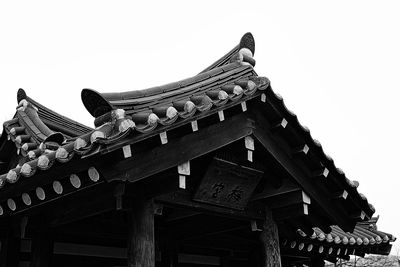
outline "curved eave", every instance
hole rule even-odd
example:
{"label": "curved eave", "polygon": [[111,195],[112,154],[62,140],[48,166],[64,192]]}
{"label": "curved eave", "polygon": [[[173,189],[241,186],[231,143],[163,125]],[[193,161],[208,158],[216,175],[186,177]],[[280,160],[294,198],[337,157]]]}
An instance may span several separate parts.
{"label": "curved eave", "polygon": [[307,235],[299,229],[297,238],[293,239],[283,239],[283,246],[294,251],[302,251],[311,254],[319,254],[322,256],[332,256],[342,258],[352,255],[362,256],[369,253],[374,254],[389,255],[391,247],[390,243],[395,241],[397,239],[389,234],[376,230],[376,223],[372,220],[368,220],[368,224],[361,222],[357,224],[353,232],[349,233],[344,231],[338,226],[331,226],[332,232],[328,234],[318,228],[314,228],[314,233]]}
{"label": "curved eave", "polygon": [[[151,112],[160,107],[167,106],[179,101],[190,100],[194,97],[203,97],[210,94],[210,91],[223,90],[233,98],[235,93],[238,95],[242,92],[231,92],[231,88],[223,88],[224,85],[233,85],[243,79],[248,80],[250,76],[254,75],[253,68],[247,64],[243,64],[239,62],[234,62],[184,80],[164,85],[141,90],[117,93],[98,93],[94,90],[86,89],[82,90],[82,99],[85,106],[94,117],[98,117],[113,109],[123,109],[129,114],[137,114],[141,112]],[[213,100],[223,100],[227,97],[216,95]],[[242,88],[244,91],[248,88]],[[94,102],[98,103],[95,106]]]}
{"label": "curved eave", "polygon": [[40,118],[47,127],[56,132],[59,132],[69,137],[76,137],[91,131],[91,128],[73,120],[60,114],[41,104],[33,99],[29,97],[23,89],[19,89],[17,95],[18,104],[22,99],[26,99],[30,103],[36,107],[37,107],[38,111],[37,111]]}

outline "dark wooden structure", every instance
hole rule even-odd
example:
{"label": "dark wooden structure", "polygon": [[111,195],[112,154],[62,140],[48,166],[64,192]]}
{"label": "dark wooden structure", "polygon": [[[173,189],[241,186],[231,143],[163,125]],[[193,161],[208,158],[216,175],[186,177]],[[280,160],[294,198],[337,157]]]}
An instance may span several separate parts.
{"label": "dark wooden structure", "polygon": [[[17,92],[18,106],[15,116],[5,123],[0,140],[0,233],[1,243],[0,266],[17,266],[21,263],[31,266],[274,266],[290,266],[298,264],[298,257],[308,257],[308,266],[323,266],[323,259],[336,260],[327,254],[318,257],[289,252],[287,245],[299,241],[299,233],[305,238],[337,231],[352,232],[360,222],[370,220],[375,210],[365,197],[357,191],[358,182],[349,180],[345,175],[324,152],[319,142],[312,138],[308,129],[300,124],[296,116],[286,108],[281,97],[274,93],[268,79],[255,73],[255,43],[252,35],[248,32],[231,51],[199,74],[187,79],[157,87],[121,93],[99,93],[88,88],[82,91],[82,102],[93,116],[95,129],[80,124],[56,113],[29,97],[22,88]],[[355,251],[343,248],[340,255],[344,258]],[[356,251],[361,254],[372,250]]]}

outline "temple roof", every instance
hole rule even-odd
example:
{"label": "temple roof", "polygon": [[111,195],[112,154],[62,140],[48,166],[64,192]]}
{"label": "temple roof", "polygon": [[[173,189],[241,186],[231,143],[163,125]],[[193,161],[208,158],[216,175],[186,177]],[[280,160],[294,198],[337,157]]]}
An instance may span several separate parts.
{"label": "temple roof", "polygon": [[[162,145],[168,142],[167,132],[189,125],[194,133],[199,130],[198,120],[217,116],[221,123],[233,109],[248,112],[247,102],[256,103],[255,106],[262,105],[263,117],[273,126],[273,130],[285,150],[296,155],[289,155],[292,160],[313,177],[307,183],[313,186],[315,177],[321,178],[317,185],[329,192],[339,192],[337,205],[355,221],[371,219],[375,210],[363,194],[357,192],[358,182],[349,180],[342,171],[336,167],[333,160],[325,154],[320,143],[312,137],[309,130],[300,123],[296,115],[287,109],[282,98],[273,91],[268,79],[257,74],[254,70],[254,37],[247,32],[236,47],[199,74],[177,82],[145,89],[118,93],[100,93],[91,89],[82,89],[82,101],[86,108],[94,117],[95,130],[83,125],[56,113],[28,97],[22,89],[17,93],[18,105],[16,115],[4,124],[3,141],[0,153],[1,158],[15,158],[0,176],[0,207],[6,208],[9,197],[20,198],[13,188],[20,183],[27,183],[26,177],[34,176],[38,170],[45,172],[54,166],[77,161],[95,156],[100,156],[122,148],[126,157],[131,157],[130,145],[138,143],[158,135]],[[15,153],[9,150],[10,141],[14,142],[16,149]],[[352,205],[345,205],[341,202],[351,198]],[[356,207],[358,214],[351,214]]]}

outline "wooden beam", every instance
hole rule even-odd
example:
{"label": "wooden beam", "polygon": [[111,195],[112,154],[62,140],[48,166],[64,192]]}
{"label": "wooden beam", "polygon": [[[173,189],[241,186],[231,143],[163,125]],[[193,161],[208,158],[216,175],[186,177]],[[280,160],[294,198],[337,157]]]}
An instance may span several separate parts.
{"label": "wooden beam", "polygon": [[269,198],[283,194],[295,191],[296,191],[302,188],[299,188],[301,187],[291,180],[285,179],[283,179],[282,184],[281,186],[277,188],[268,183],[267,182],[262,191],[258,193],[253,195],[251,201],[265,199]]}
{"label": "wooden beam", "polygon": [[250,120],[243,113],[229,118],[222,122],[207,127],[177,139],[171,139],[168,143],[118,162],[112,165],[108,164],[96,166],[102,174],[108,180],[127,180],[131,182],[137,181],[145,178],[172,167],[176,166],[194,158],[198,157],[245,137],[252,133],[254,126],[254,122]]}
{"label": "wooden beam", "polygon": [[66,224],[112,210],[116,209],[116,198],[114,195],[114,185],[107,183],[102,183],[78,192],[72,195],[66,196],[62,202],[57,202],[54,204],[46,207],[46,219],[48,224],[53,227]]}
{"label": "wooden beam", "polygon": [[313,183],[313,179],[309,179],[311,175],[308,175],[298,167],[282,147],[281,148],[271,136],[271,132],[268,128],[269,123],[263,114],[259,114],[258,110],[254,110],[253,113],[256,117],[255,121],[257,122],[256,127],[254,131],[254,135],[266,149],[277,161],[294,179],[298,183],[302,185],[302,187],[318,205],[322,208],[333,224],[338,224],[344,231],[351,231],[355,226],[355,221],[352,220],[345,211],[338,206],[333,204],[331,200],[318,188]]}
{"label": "wooden beam", "polygon": [[266,199],[267,205],[268,205],[270,209],[275,209],[284,207],[296,204],[303,204],[303,203],[307,204],[311,204],[311,201],[309,197],[305,192],[301,190],[296,190],[298,191],[293,191],[283,194],[282,194],[272,197]]}
{"label": "wooden beam", "polygon": [[128,267],[155,267],[155,251],[154,228],[154,213],[153,200],[146,199],[143,197],[138,197],[133,201],[132,206],[129,216],[129,227],[127,251]]}
{"label": "wooden beam", "polygon": [[165,218],[165,221],[168,222],[172,222],[180,220],[194,216],[201,214],[201,212],[189,210],[187,209],[179,209],[174,211]]}
{"label": "wooden beam", "polygon": [[266,209],[264,221],[264,229],[260,236],[260,238],[264,246],[264,267],[281,267],[281,259],[279,243],[278,228],[272,216],[272,212],[268,209]]}
{"label": "wooden beam", "polygon": [[204,265],[211,266],[220,266],[221,262],[221,261],[220,257],[214,256],[199,255],[191,254],[179,254],[178,257],[178,262],[184,264]]}
{"label": "wooden beam", "polygon": [[241,220],[262,219],[264,215],[264,211],[260,207],[256,206],[251,206],[244,210],[237,210],[216,206],[204,203],[197,202],[192,200],[191,194],[186,192],[187,190],[182,191],[171,193],[156,197],[155,200],[156,201],[172,207],[179,207],[188,208],[192,210],[214,215],[223,216],[237,219]]}
{"label": "wooden beam", "polygon": [[225,227],[217,227],[220,229],[214,229],[210,231],[210,229],[199,231],[193,235],[194,234],[186,235],[188,236],[183,236],[179,239],[185,241],[187,240],[203,238],[207,237],[214,236],[226,233],[233,232],[239,230],[245,229],[249,226],[245,225],[235,225],[237,226]]}
{"label": "wooden beam", "polygon": [[304,203],[297,203],[299,204],[294,204],[289,206],[281,207],[283,208],[274,209],[273,212],[274,218],[278,221],[292,219],[299,218],[305,216],[309,214],[309,205]]}

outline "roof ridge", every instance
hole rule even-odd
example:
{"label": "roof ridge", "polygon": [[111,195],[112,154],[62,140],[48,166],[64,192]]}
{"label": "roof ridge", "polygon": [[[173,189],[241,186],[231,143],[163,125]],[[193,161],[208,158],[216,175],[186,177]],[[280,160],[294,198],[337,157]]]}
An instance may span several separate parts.
{"label": "roof ridge", "polygon": [[255,76],[253,68],[255,65],[255,61],[253,57],[255,46],[254,38],[251,33],[246,33],[241,39],[238,45],[214,64],[201,73],[189,78],[159,86],[157,86],[145,89],[114,93],[100,93],[91,89],[83,89],[81,96],[83,103],[92,116],[99,117],[116,108],[121,108],[127,110],[136,110],[138,104],[147,104],[148,109],[152,106],[156,106],[165,102],[173,102],[178,97],[183,95],[187,96],[204,93],[209,90],[214,89],[234,80],[236,74],[240,78],[246,77],[248,72]]}

